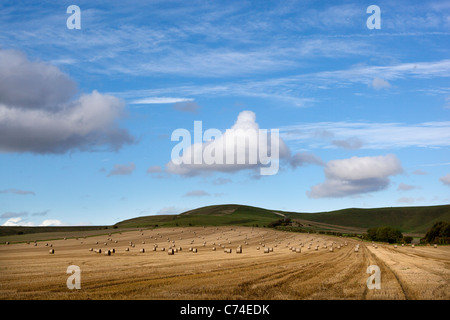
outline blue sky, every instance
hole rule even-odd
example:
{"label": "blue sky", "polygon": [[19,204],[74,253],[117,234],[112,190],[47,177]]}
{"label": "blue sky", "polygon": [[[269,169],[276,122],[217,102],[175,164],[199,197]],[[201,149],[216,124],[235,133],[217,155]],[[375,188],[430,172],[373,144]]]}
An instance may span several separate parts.
{"label": "blue sky", "polygon": [[[0,11],[0,225],[103,225],[142,215],[179,213],[185,210],[212,204],[236,203],[282,210],[313,212],[351,207],[371,207],[449,204],[450,200],[450,3],[443,1],[338,1],[331,4],[323,1],[172,1],[141,1],[1,1]],[[171,152],[177,142],[171,140],[171,133],[178,128],[193,130],[195,121],[202,121],[203,129],[216,128],[224,132],[246,117],[261,129],[279,129],[281,141],[290,151],[282,157],[277,175],[261,176],[257,166],[201,167],[179,171],[170,166]],[[74,3],[81,8],[81,29],[68,29],[66,8]],[[381,29],[368,29],[366,8],[374,3],[381,9]]]}

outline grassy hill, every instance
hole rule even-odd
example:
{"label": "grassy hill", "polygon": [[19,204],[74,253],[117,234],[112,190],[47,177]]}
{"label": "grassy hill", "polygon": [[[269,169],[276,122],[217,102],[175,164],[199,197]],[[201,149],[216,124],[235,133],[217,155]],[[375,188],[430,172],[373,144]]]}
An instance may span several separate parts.
{"label": "grassy hill", "polygon": [[393,207],[366,209],[352,208],[327,212],[311,213],[290,213],[286,212],[285,215],[292,219],[298,219],[335,225],[367,229],[368,228],[387,226],[395,227],[405,233],[413,233],[424,234],[436,221],[450,221],[450,205],[442,205],[440,206],[414,207]]}
{"label": "grassy hill", "polygon": [[366,209],[352,208],[327,212],[311,213],[284,212],[234,204],[232,205],[220,205],[204,207],[188,211],[178,215],[162,215],[139,217],[116,223],[117,227],[137,227],[162,226],[166,227],[179,226],[221,226],[225,225],[266,226],[271,222],[280,219],[283,215],[301,223],[307,229],[316,230],[338,230],[352,232],[356,231],[363,232],[368,228],[383,226],[392,226],[406,233],[424,234],[436,221],[450,221],[450,205],[419,207],[395,207]]}
{"label": "grassy hill", "polygon": [[188,211],[178,215],[160,215],[139,217],[122,221],[115,225],[121,228],[128,227],[148,227],[155,226],[162,227],[185,226],[219,226],[230,225],[253,226],[267,226],[267,224],[280,218],[280,216],[270,210],[255,207],[240,205],[235,205],[220,205],[204,207]]}
{"label": "grassy hill", "polygon": [[309,213],[286,212],[236,204],[228,204],[226,205],[217,205],[204,207],[192,210],[176,215],[158,215],[138,217],[122,221],[112,226],[45,227],[0,227],[0,241],[5,237],[13,236],[19,240],[28,239],[27,235],[38,233],[42,234],[57,233],[62,237],[70,233],[74,236],[99,234],[107,232],[115,232],[129,228],[205,226],[225,226],[232,225],[265,227],[271,222],[278,220],[284,216],[297,223],[302,230],[321,231],[330,231],[344,233],[364,233],[369,228],[383,226],[390,226],[398,229],[406,234],[424,235],[436,221],[445,221],[450,222],[450,205],[419,207],[398,207],[363,209],[352,208],[327,212]]}

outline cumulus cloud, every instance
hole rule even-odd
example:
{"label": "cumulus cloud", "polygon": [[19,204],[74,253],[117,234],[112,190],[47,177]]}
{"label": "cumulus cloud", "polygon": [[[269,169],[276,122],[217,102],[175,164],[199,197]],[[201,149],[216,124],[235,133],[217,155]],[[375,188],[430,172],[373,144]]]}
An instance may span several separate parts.
{"label": "cumulus cloud", "polygon": [[389,88],[391,86],[390,83],[385,80],[381,79],[382,78],[375,77],[372,82],[371,85],[374,89],[379,90]]}
{"label": "cumulus cloud", "polygon": [[195,190],[193,191],[187,192],[187,193],[183,195],[186,197],[197,197],[206,196],[210,196],[210,194],[202,190]]}
{"label": "cumulus cloud", "polygon": [[136,167],[134,163],[131,163],[123,165],[121,164],[116,164],[114,165],[114,169],[111,170],[107,176],[108,177],[116,175],[130,175],[134,171]]}
{"label": "cumulus cloud", "polygon": [[64,153],[75,149],[85,151],[104,149],[116,151],[126,144],[134,144],[134,138],[124,129],[118,126],[117,121],[123,117],[125,105],[123,101],[113,96],[100,94],[97,90],[89,94],[82,94],[75,100],[70,100],[76,90],[76,86],[70,78],[54,66],[41,62],[29,61],[23,53],[7,50],[0,50],[0,152]]}
{"label": "cumulus cloud", "polygon": [[0,50],[0,103],[8,106],[29,109],[39,109],[45,107],[53,107],[70,99],[76,93],[76,84],[65,74],[56,67],[41,61],[29,61],[22,52],[14,50]]}
{"label": "cumulus cloud", "polygon": [[388,187],[390,182],[389,177],[403,172],[402,165],[395,155],[390,154],[385,156],[363,157],[354,157],[347,159],[329,161],[324,167],[324,171],[326,178],[325,182],[312,187],[307,194],[309,198],[342,197],[382,190]]}
{"label": "cumulus cloud", "polygon": [[450,186],[450,173],[444,176],[439,179],[442,183],[448,186]]}
{"label": "cumulus cloud", "polygon": [[42,223],[38,224],[32,223],[34,222],[25,221],[20,217],[15,217],[17,218],[12,218],[8,219],[5,223],[2,224],[2,226],[60,226],[64,224],[59,220],[55,219],[48,219],[43,221]]}
{"label": "cumulus cloud", "polygon": [[[183,154],[172,155],[172,160],[166,164],[167,172],[169,173],[187,176],[193,176],[215,172],[235,172],[248,169],[273,170],[278,171],[279,160],[288,160],[290,157],[290,152],[283,140],[276,135],[272,135],[272,130],[267,130],[267,134],[259,135],[259,126],[256,121],[256,116],[254,112],[250,111],[242,111],[239,115],[234,125],[223,133],[218,130],[209,133],[211,138],[209,141],[191,144],[191,138],[190,134],[187,130],[180,133],[179,137],[184,140],[178,145],[182,145],[188,140],[186,146],[181,150]],[[212,160],[211,162],[205,161],[205,156]],[[202,160],[196,163],[196,159]]]}
{"label": "cumulus cloud", "polygon": [[5,190],[0,190],[0,194],[5,193],[3,194],[8,193],[20,195],[35,195],[35,192],[31,191],[24,190],[18,189],[3,189]]}

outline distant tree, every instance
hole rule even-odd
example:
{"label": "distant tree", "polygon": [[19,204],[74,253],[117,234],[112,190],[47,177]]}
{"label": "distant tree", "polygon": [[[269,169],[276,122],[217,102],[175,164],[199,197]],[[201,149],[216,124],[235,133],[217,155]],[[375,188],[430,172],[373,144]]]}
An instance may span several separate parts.
{"label": "distant tree", "polygon": [[448,222],[441,221],[435,223],[432,228],[429,229],[424,238],[421,239],[423,243],[423,241],[427,243],[445,244],[449,244],[450,242],[450,223]]}
{"label": "distant tree", "polygon": [[400,230],[387,226],[381,226],[383,227],[371,228],[367,229],[367,233],[364,238],[368,240],[377,241],[383,242],[394,243],[400,242],[403,238],[403,236]]}
{"label": "distant tree", "polygon": [[409,244],[410,243],[412,242],[413,238],[414,237],[408,236],[404,236],[403,239],[404,242]]}

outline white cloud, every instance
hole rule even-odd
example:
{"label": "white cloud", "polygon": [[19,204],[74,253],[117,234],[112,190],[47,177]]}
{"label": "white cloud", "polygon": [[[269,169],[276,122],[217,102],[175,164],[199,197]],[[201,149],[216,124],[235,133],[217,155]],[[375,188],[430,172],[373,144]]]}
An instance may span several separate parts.
{"label": "white cloud", "polygon": [[386,81],[380,78],[376,77],[375,77],[372,82],[371,85],[374,89],[379,90],[389,88],[391,85]]}
{"label": "white cloud", "polygon": [[450,186],[450,173],[446,175],[441,177],[439,180],[444,184]]}
{"label": "white cloud", "polygon": [[61,226],[62,224],[63,223],[59,220],[55,219],[47,219],[43,221],[40,225],[41,226]]}
{"label": "white cloud", "polygon": [[[392,123],[350,122],[328,122],[310,123],[287,126],[280,128],[280,135],[285,141],[293,143],[298,143],[307,148],[322,148],[324,149],[336,147],[336,143],[342,148],[346,142],[348,147],[370,149],[384,149],[414,147],[446,147],[450,146],[450,121],[441,121],[439,122],[427,122],[416,124]],[[325,137],[318,137],[316,133],[326,131],[329,137],[334,139],[331,145]]]}
{"label": "white cloud", "polygon": [[17,218],[12,218],[8,219],[5,223],[2,224],[2,226],[34,226],[34,224],[30,222],[22,222],[22,218],[20,217],[15,217]]}
{"label": "white cloud", "polygon": [[17,218],[11,218],[6,221],[2,226],[62,226],[63,224],[60,220],[54,219],[47,219],[45,220],[41,223],[37,225],[33,222],[25,221],[20,217],[15,217]]}
{"label": "white cloud", "polygon": [[[267,129],[267,145],[256,135],[252,135],[252,133],[258,133],[259,126],[256,122],[256,116],[254,112],[248,111],[242,111],[231,129],[219,134],[210,141],[202,143],[190,144],[177,159],[173,159],[165,165],[168,173],[189,176],[193,176],[217,172],[235,172],[250,169],[254,170],[259,169],[266,169],[270,170],[279,165],[278,160],[285,160],[290,158],[290,151],[282,139],[270,139],[271,131]],[[270,160],[270,164],[263,163],[261,160],[261,153],[264,153],[261,146],[266,146],[267,156]],[[218,160],[208,164],[204,159],[204,155],[210,155],[213,154],[213,160]],[[250,155],[255,155],[258,159],[253,163],[250,162]],[[234,155],[230,164],[227,160],[227,155]],[[238,147],[238,143],[247,141],[243,147]],[[200,163],[194,163],[196,158],[204,160]],[[244,163],[239,163],[238,159],[245,159]],[[178,165],[174,160],[180,162]],[[276,153],[278,149],[278,159]],[[267,169],[270,165],[271,169]]]}
{"label": "white cloud", "polygon": [[113,96],[103,95],[94,90],[91,94],[82,94],[76,101],[68,101],[74,92],[74,82],[55,67],[41,62],[31,62],[21,53],[0,50],[0,125],[0,152],[63,153],[73,149],[84,150],[93,150],[105,147],[110,150],[118,150],[125,144],[130,144],[134,142],[134,138],[124,129],[119,128],[116,122],[124,115],[124,102]]}
{"label": "white cloud", "polygon": [[166,97],[146,97],[148,98],[143,98],[131,101],[130,104],[170,104],[182,102],[187,102],[192,101],[195,99],[187,98]]}
{"label": "white cloud", "polygon": [[400,162],[395,155],[390,154],[385,156],[365,157],[353,157],[348,159],[336,160],[332,160],[327,163],[324,168],[326,179],[323,183],[312,187],[311,191],[307,192],[308,197],[312,198],[335,197],[341,197],[377,191],[387,188],[390,182],[389,177],[401,173],[403,170]]}

